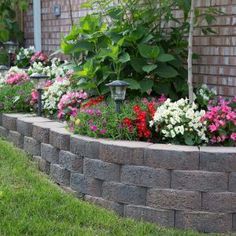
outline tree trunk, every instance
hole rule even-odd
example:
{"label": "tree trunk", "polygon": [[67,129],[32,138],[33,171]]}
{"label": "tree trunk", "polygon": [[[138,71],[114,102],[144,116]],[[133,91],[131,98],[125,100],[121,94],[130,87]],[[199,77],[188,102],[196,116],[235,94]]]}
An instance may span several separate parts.
{"label": "tree trunk", "polygon": [[194,19],[195,15],[194,10],[194,0],[191,0],[190,21],[189,19],[189,23],[190,27],[189,29],[189,33],[188,56],[188,87],[189,99],[190,103],[193,103],[193,68],[192,58],[193,52],[193,42],[194,24]]}

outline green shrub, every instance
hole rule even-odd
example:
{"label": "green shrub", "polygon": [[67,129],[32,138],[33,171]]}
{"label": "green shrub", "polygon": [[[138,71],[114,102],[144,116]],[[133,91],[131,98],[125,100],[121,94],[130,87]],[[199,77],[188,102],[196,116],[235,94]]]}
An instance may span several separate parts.
{"label": "green shrub", "polygon": [[19,85],[13,85],[15,86],[4,84],[0,89],[0,112],[29,112],[31,109],[30,101],[31,97],[30,95],[33,88],[33,84],[30,82],[26,82],[26,83]]}

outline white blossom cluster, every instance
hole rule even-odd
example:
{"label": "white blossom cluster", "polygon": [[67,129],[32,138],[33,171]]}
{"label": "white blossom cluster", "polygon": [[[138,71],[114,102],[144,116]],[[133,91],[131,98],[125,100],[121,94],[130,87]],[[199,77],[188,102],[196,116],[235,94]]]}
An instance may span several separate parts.
{"label": "white blossom cluster", "polygon": [[60,65],[59,66],[58,60],[60,59],[55,58],[51,60],[51,66],[46,66],[41,62],[34,62],[28,70],[28,74],[30,75],[34,73],[44,74],[48,76],[52,80],[60,76],[64,77],[66,75],[67,69],[64,68],[64,64]]}
{"label": "white blossom cluster", "polygon": [[30,48],[20,48],[19,52],[16,56],[16,60],[19,61],[23,59],[21,58],[27,58],[31,59],[30,58],[35,52],[35,48],[32,46],[28,47]]}
{"label": "white blossom cluster", "polygon": [[43,101],[44,109],[48,111],[49,114],[53,114],[57,109],[57,105],[62,95],[66,92],[70,90],[70,80],[66,78],[57,78],[54,83],[46,89],[45,89],[44,93],[42,97]]}
{"label": "white blossom cluster", "polygon": [[197,94],[197,96],[200,96],[203,101],[208,102],[211,98],[212,95],[216,95],[217,93],[215,89],[214,88],[210,89],[208,87],[206,84],[204,84],[198,89]]}
{"label": "white blossom cluster", "polygon": [[150,127],[155,126],[156,131],[162,135],[163,139],[174,139],[180,136],[184,136],[188,134],[192,134],[195,136],[197,135],[201,141],[205,142],[207,141],[206,132],[207,131],[206,126],[202,121],[201,123],[201,117],[205,114],[205,110],[198,111],[196,103],[190,104],[188,99],[181,99],[175,102],[171,102],[168,98],[162,105],[158,107],[153,119],[150,123]]}

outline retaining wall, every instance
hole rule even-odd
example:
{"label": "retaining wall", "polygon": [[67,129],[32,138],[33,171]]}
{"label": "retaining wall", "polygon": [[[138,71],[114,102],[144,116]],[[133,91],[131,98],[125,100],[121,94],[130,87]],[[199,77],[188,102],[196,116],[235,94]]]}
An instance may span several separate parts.
{"label": "retaining wall", "polygon": [[189,228],[204,232],[226,232],[235,231],[236,227],[236,148],[196,147],[165,145],[137,142],[103,140],[74,135],[70,134],[63,126],[63,124],[43,118],[19,114],[1,114],[0,119],[0,135],[32,155],[40,170],[48,174],[57,183],[73,191],[76,195],[101,206],[115,211],[122,216],[146,220],[166,227]]}

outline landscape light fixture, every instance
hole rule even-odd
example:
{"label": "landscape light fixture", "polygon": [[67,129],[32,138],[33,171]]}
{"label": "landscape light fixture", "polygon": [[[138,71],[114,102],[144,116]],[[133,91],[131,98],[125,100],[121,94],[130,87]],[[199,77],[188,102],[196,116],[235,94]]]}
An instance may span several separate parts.
{"label": "landscape light fixture", "polygon": [[120,110],[121,104],[125,99],[126,94],[126,90],[129,85],[130,84],[124,81],[118,80],[116,80],[108,84],[105,85],[108,86],[110,88],[111,94],[112,99],[115,101],[116,105],[116,112],[119,113],[120,113]]}
{"label": "landscape light fixture", "polygon": [[11,64],[11,55],[16,52],[16,50],[18,46],[18,44],[12,41],[6,41],[8,42],[4,42],[3,44],[8,53],[8,65],[10,68]]}
{"label": "landscape light fixture", "polygon": [[37,112],[38,116],[42,116],[42,92],[45,86],[45,84],[46,80],[50,77],[49,76],[42,74],[35,73],[30,76],[30,77],[33,81],[34,80],[36,91],[37,89],[38,95],[38,108]]}

